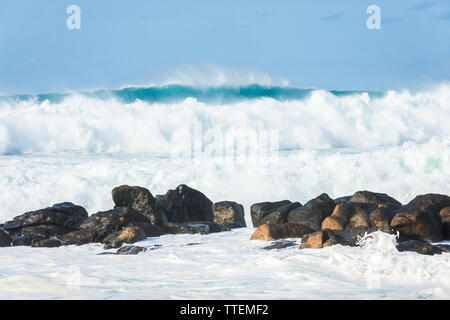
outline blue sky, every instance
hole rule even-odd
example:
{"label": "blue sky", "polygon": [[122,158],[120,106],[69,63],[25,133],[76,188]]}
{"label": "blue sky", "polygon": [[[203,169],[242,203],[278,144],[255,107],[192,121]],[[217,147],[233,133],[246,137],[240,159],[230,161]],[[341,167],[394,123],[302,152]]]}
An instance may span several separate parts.
{"label": "blue sky", "polygon": [[[242,0],[216,1],[212,0],[168,1],[131,0],[125,1],[83,0],[0,0],[0,94],[57,92],[98,88],[113,88],[136,83],[157,83],[172,70],[189,66],[215,65],[235,70],[255,70],[286,79],[294,86],[348,89],[415,89],[450,80],[450,0],[341,0],[290,1]],[[71,3],[81,7],[81,30],[70,30],[66,28],[67,8]],[[374,3],[381,8],[381,30],[368,30],[366,8]]]}

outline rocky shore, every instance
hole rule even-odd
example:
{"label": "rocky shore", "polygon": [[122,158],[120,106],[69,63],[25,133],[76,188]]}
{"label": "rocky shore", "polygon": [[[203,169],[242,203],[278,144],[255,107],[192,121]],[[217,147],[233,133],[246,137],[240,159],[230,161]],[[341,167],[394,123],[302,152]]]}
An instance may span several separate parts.
{"label": "rocky shore", "polygon": [[[89,215],[83,207],[69,202],[55,204],[50,207],[22,214],[0,225],[0,247],[19,246],[46,247],[58,247],[64,245],[81,245],[91,243],[103,243],[105,249],[119,248],[115,254],[137,254],[148,249],[131,245],[148,237],[158,237],[165,234],[205,234],[228,231],[232,229],[246,227],[244,208],[241,204],[231,201],[213,202],[201,192],[183,184],[163,195],[154,196],[144,187],[122,185],[112,190],[113,209]],[[435,194],[420,195],[404,205],[386,194],[358,190],[354,195],[333,199],[324,193],[304,204],[287,200],[272,202],[264,202],[253,204],[250,209],[252,224],[256,228],[250,240],[273,241],[266,249],[279,249],[296,244],[283,239],[301,238],[300,249],[313,248],[321,248],[334,245],[356,246],[363,235],[378,231],[398,235],[398,251],[412,251],[422,254],[432,255],[450,251],[450,245],[434,244],[450,239],[450,196]]]}

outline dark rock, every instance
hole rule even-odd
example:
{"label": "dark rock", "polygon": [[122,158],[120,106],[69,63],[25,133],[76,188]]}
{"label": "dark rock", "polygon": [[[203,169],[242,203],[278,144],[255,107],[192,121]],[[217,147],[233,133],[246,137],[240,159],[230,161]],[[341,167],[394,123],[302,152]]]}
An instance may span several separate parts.
{"label": "dark rock", "polygon": [[44,238],[38,239],[37,238],[33,239],[33,237],[29,236],[18,235],[14,235],[12,238],[12,246],[31,246],[32,242],[35,241],[44,240]]}
{"label": "dark rock", "polygon": [[145,233],[142,229],[136,226],[127,226],[121,230],[108,235],[103,239],[104,247],[105,249],[118,248],[122,246],[125,243],[131,244],[137,242],[146,238]]}
{"label": "dark rock", "polygon": [[0,247],[7,247],[11,246],[12,240],[8,233],[5,231],[1,229],[0,230]]}
{"label": "dark rock", "polygon": [[163,209],[156,205],[155,199],[148,189],[137,186],[133,186],[123,185],[118,187],[117,187],[112,190],[112,197],[114,202],[117,207],[130,207],[134,209],[145,216],[149,219],[150,223],[162,225],[168,221]]}
{"label": "dark rock", "polygon": [[376,193],[368,191],[359,191],[354,194],[350,200],[350,202],[367,203],[372,203],[379,207],[387,207],[395,210],[401,208],[402,204],[395,199],[391,197],[386,194],[380,193]]}
{"label": "dark rock", "polygon": [[162,235],[167,234],[167,231],[164,226],[155,225],[150,223],[142,222],[133,222],[128,225],[129,226],[136,226],[142,229],[147,237],[158,237]]}
{"label": "dark rock", "polygon": [[54,236],[65,234],[70,232],[73,230],[53,225],[39,225],[37,226],[33,226],[22,228],[20,234],[24,236],[29,236],[33,238],[50,238]]}
{"label": "dark rock", "polygon": [[421,241],[415,240],[410,240],[408,241],[399,243],[397,246],[398,251],[402,252],[407,251],[418,252],[416,253],[427,255],[441,254],[443,251],[437,246],[426,243]]}
{"label": "dark rock", "polygon": [[94,231],[84,230],[77,230],[79,231],[74,231],[69,233],[57,236],[55,237],[58,239],[65,245],[80,245],[87,244],[93,242],[97,242],[97,235]]}
{"label": "dark rock", "polygon": [[331,215],[335,207],[335,202],[326,194],[324,193],[319,196],[309,201],[303,206],[289,212],[287,219],[288,223],[298,223],[309,226],[315,230],[321,230],[321,225],[325,218]]}
{"label": "dark rock", "polygon": [[238,222],[229,222],[231,223],[226,223],[224,226],[224,228],[228,231],[233,230],[231,229],[243,228],[243,226]]}
{"label": "dark rock", "polygon": [[214,217],[212,207],[213,204],[211,200],[207,198],[204,194],[199,191],[184,185],[180,185],[174,190],[170,190],[162,197],[158,199],[156,203],[163,209],[167,216],[169,222],[180,223],[194,221],[213,221]]}
{"label": "dark rock", "polygon": [[341,197],[334,199],[335,204],[337,205],[341,203],[351,201],[349,200],[353,197],[351,196],[345,196]]}
{"label": "dark rock", "polygon": [[289,247],[296,246],[298,242],[286,240],[279,240],[281,241],[276,241],[274,242],[270,245],[264,247],[261,249],[270,250],[274,250],[283,249]]}
{"label": "dark rock", "polygon": [[450,240],[450,207],[444,207],[440,212],[440,214],[443,226],[443,236],[445,240]]}
{"label": "dark rock", "polygon": [[242,227],[246,227],[244,208],[242,205],[235,202],[229,201],[221,201],[223,202],[218,202],[213,205],[214,221],[215,222],[223,225],[236,222],[240,223]]}
{"label": "dark rock", "polygon": [[174,223],[170,222],[165,225],[165,226],[169,233],[176,234],[201,234],[205,235],[210,233],[210,229],[208,225],[206,224],[202,224],[180,223]]}
{"label": "dark rock", "polygon": [[271,241],[280,239],[293,238],[297,238],[302,237],[306,234],[314,232],[314,230],[308,226],[300,224],[292,223],[288,223],[284,224],[264,224],[260,226],[256,229],[252,235],[250,240],[258,240]]}
{"label": "dark rock", "polygon": [[263,221],[264,217],[281,207],[287,205],[291,203],[291,201],[287,200],[282,200],[284,201],[270,202],[266,202],[256,203],[252,205],[250,209],[251,213],[251,216],[253,227],[258,227],[263,224]]}
{"label": "dark rock", "polygon": [[401,235],[409,239],[416,240],[420,240],[426,242],[439,242],[443,240],[442,225],[441,219],[439,213],[434,213],[431,211],[423,211],[416,209],[411,209],[405,208],[401,211],[396,213],[391,222],[391,226],[400,232]]}
{"label": "dark rock", "polygon": [[83,207],[67,202],[53,205],[52,207],[47,208],[25,213],[4,224],[3,228],[6,230],[15,232],[25,227],[43,225],[52,225],[74,230],[78,229],[80,225],[88,216],[87,212]]}
{"label": "dark rock", "polygon": [[376,209],[371,211],[369,215],[369,219],[370,221],[371,227],[375,228],[379,228],[387,226],[389,226],[391,222],[394,215],[394,211],[392,209],[384,207],[380,207]]}
{"label": "dark rock", "polygon": [[260,221],[263,224],[282,224],[287,222],[287,217],[288,213],[297,208],[301,207],[301,205],[298,201],[293,203],[289,203],[280,207],[276,209],[272,212],[263,217]]}
{"label": "dark rock", "polygon": [[89,232],[94,234],[94,242],[101,242],[107,236],[112,233],[120,230],[124,227],[133,222],[144,222],[149,223],[148,218],[143,215],[135,210],[129,207],[117,207],[111,210],[97,213],[92,215],[80,225],[80,230],[83,231]]}
{"label": "dark rock", "polygon": [[32,247],[46,247],[51,248],[58,247],[62,245],[62,242],[59,240],[55,238],[49,238],[51,239],[46,239],[34,242],[36,241],[33,241],[32,243]]}
{"label": "dark rock", "polygon": [[416,197],[403,208],[399,211],[412,211],[416,210],[421,211],[429,211],[435,213],[439,213],[444,208],[450,206],[450,197],[445,195],[435,194],[428,194],[424,195],[420,195]]}
{"label": "dark rock", "polygon": [[435,244],[437,245],[433,245],[438,248],[443,252],[448,253],[450,253],[450,245],[442,244]]}
{"label": "dark rock", "polygon": [[135,255],[141,252],[146,252],[147,250],[147,248],[137,246],[129,245],[118,249],[116,253],[116,254],[123,255]]}

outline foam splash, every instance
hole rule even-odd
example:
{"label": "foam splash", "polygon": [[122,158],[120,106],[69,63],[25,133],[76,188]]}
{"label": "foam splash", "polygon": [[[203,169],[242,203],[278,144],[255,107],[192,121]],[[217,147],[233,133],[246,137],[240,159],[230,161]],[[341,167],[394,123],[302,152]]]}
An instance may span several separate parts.
{"label": "foam splash", "polygon": [[54,153],[70,151],[97,153],[161,154],[169,156],[177,144],[174,134],[179,131],[192,132],[195,125],[200,124],[204,130],[214,129],[225,135],[233,130],[276,130],[279,134],[279,146],[280,150],[303,149],[323,149],[348,147],[359,148],[391,147],[398,146],[408,142],[425,143],[436,137],[449,140],[450,128],[447,124],[450,113],[450,86],[444,85],[429,91],[414,94],[407,91],[398,92],[390,91],[382,97],[372,97],[367,93],[357,93],[345,95],[338,95],[322,90],[314,90],[305,98],[282,101],[272,98],[263,98],[219,104],[201,102],[192,97],[178,103],[149,103],[139,100],[129,103],[106,97],[102,99],[78,94],[70,95],[57,103],[33,100],[1,100],[0,105],[0,154]]}

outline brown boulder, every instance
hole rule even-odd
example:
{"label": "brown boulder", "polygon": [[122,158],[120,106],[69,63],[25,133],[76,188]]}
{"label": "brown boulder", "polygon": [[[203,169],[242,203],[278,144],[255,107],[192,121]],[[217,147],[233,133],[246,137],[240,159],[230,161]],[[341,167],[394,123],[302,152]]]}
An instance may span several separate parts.
{"label": "brown boulder", "polygon": [[322,248],[338,244],[345,244],[345,240],[340,237],[335,235],[333,231],[329,230],[321,230],[313,233],[307,234],[303,237],[299,249],[314,248]]}
{"label": "brown boulder", "polygon": [[443,224],[443,235],[445,240],[450,240],[450,207],[444,207],[440,212],[441,219]]}
{"label": "brown boulder", "polygon": [[411,210],[430,211],[434,213],[439,213],[443,209],[450,206],[450,197],[445,195],[437,194],[427,194],[423,195],[420,195],[416,197],[405,206],[401,211]]}
{"label": "brown boulder", "polygon": [[246,227],[244,208],[241,204],[235,202],[229,201],[224,201],[220,202],[214,203],[213,208],[214,217],[213,222],[224,225],[236,222],[240,223],[242,227]]}
{"label": "brown boulder", "polygon": [[395,199],[383,193],[378,193],[367,191],[359,191],[354,194],[350,200],[350,202],[363,203],[370,203],[374,204],[378,207],[387,207],[395,210],[401,208],[402,204]]}
{"label": "brown boulder", "polygon": [[137,242],[146,238],[144,231],[140,228],[136,226],[129,226],[121,230],[113,233],[107,236],[103,241],[105,249],[117,248],[121,247],[124,243],[131,244]]}
{"label": "brown boulder", "polygon": [[380,207],[370,212],[369,217],[371,227],[375,228],[379,228],[389,226],[394,215],[394,213],[392,209],[384,207]]}
{"label": "brown boulder", "polygon": [[369,216],[367,212],[361,211],[357,211],[350,219],[348,223],[348,227],[351,228],[351,229],[360,227],[369,228],[370,226]]}
{"label": "brown boulder", "polygon": [[346,223],[338,216],[332,216],[334,215],[327,217],[322,223],[322,229],[337,230],[344,230],[345,228]]}
{"label": "brown boulder", "polygon": [[270,202],[266,202],[256,203],[251,206],[250,209],[251,216],[253,227],[258,227],[263,224],[264,224],[263,219],[268,215],[275,211],[277,209],[281,207],[292,203],[288,200],[282,200],[284,201]]}
{"label": "brown boulder", "polygon": [[438,213],[434,213],[430,211],[424,211],[416,209],[402,209],[402,211],[396,213],[391,222],[391,227],[399,231],[402,236],[414,240],[418,240],[426,242],[439,242],[443,240],[442,224],[440,216]]}
{"label": "brown boulder", "polygon": [[257,228],[252,235],[250,240],[258,240],[271,241],[280,239],[293,238],[297,238],[302,237],[307,234],[315,231],[307,226],[301,224],[289,223],[285,224],[264,224]]}

